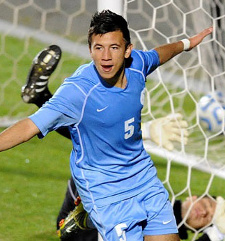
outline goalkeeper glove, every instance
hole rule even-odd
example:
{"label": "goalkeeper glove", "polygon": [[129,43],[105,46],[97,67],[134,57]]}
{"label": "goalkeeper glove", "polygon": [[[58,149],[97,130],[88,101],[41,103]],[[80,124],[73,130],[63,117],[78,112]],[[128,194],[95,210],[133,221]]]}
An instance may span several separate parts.
{"label": "goalkeeper glove", "polygon": [[225,201],[222,197],[218,196],[217,199],[217,204],[215,212],[213,219],[213,224],[212,226],[207,228],[204,232],[207,234],[211,241],[220,241],[225,240]]}
{"label": "goalkeeper glove", "polygon": [[168,150],[173,150],[174,146],[172,142],[176,141],[177,142],[182,142],[186,145],[188,140],[187,122],[183,120],[183,116],[181,114],[177,113],[173,115],[169,115],[165,117],[156,119],[142,124],[142,135],[143,139],[150,139],[158,145]]}

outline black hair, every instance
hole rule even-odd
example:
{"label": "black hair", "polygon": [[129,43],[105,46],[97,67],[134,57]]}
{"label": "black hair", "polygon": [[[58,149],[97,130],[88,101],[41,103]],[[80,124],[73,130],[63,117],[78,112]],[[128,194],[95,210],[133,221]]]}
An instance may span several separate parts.
{"label": "black hair", "polygon": [[[178,226],[182,221],[182,202],[180,200],[176,200],[173,207],[175,217],[177,225]],[[182,239],[186,239],[188,238],[187,227],[183,224],[179,227],[178,231],[179,235],[179,237]]]}
{"label": "black hair", "polygon": [[101,12],[97,12],[93,15],[88,33],[88,41],[89,47],[91,46],[92,36],[94,34],[98,35],[99,34],[101,35],[109,32],[120,31],[122,32],[125,42],[126,49],[131,42],[130,37],[130,33],[129,31],[127,22],[122,16],[110,11],[111,10],[104,10]]}

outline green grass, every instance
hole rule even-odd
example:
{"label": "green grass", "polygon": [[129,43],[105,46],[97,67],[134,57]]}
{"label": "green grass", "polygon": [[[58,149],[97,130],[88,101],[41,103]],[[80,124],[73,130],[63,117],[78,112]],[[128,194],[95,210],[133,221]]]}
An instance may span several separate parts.
{"label": "green grass", "polygon": [[[67,184],[67,181],[70,176],[69,165],[69,156],[71,148],[71,142],[60,136],[56,133],[52,133],[42,140],[35,137],[27,143],[21,145],[13,149],[0,154],[0,214],[1,224],[0,241],[45,241],[58,240],[55,232],[56,218],[63,200]],[[20,94],[20,90],[25,81],[33,57],[45,46],[30,39],[29,48],[24,42],[11,37],[7,37],[5,48],[1,57],[0,64],[3,67],[0,72],[0,91],[1,95],[0,102],[0,116],[8,115],[17,116],[25,116],[37,109],[34,106],[25,104],[21,101]],[[170,174],[167,176],[167,162],[161,158],[154,155],[152,157],[158,170],[158,175],[168,189],[171,196],[171,188],[176,195],[188,186],[188,168],[184,166],[171,162]],[[59,85],[65,77],[69,76],[77,67],[86,61],[74,57],[64,53],[60,62],[59,66],[51,78],[50,87],[52,91],[56,90]],[[206,191],[210,179],[210,175],[193,169],[190,178],[191,193],[200,195]],[[209,191],[210,195],[221,195],[225,197],[224,180],[219,178],[215,177]],[[188,194],[187,191],[180,197],[183,198]],[[163,108],[168,110],[168,103]],[[13,62],[13,57],[18,60]],[[157,111],[157,106],[152,110]]]}
{"label": "green grass", "polygon": [[[21,94],[21,87],[25,84],[27,76],[31,66],[32,61],[34,57],[37,53],[47,46],[39,43],[32,39],[29,39],[29,45],[28,43],[9,36],[5,38],[5,44],[3,48],[5,50],[0,53],[0,62],[1,66],[0,77],[0,117],[7,115],[16,118],[26,116],[35,111],[37,109],[32,105],[25,105],[22,101],[20,96]],[[79,66],[88,61],[83,59],[70,55],[64,52],[59,63],[57,68],[50,78],[49,88],[53,93],[59,86],[65,78],[70,76],[77,68]]]}
{"label": "green grass", "polygon": [[[0,194],[1,198],[0,207],[1,231],[0,236],[0,240],[9,241],[27,241],[31,240],[36,241],[58,240],[55,231],[55,221],[64,197],[68,178],[70,177],[69,166],[69,156],[71,148],[71,142],[60,136],[56,133],[51,133],[42,140],[36,138],[13,149],[0,153]],[[177,193],[186,186],[187,168],[181,165],[173,163],[169,180],[174,192]],[[209,180],[209,175],[193,170],[192,175],[192,193],[201,195],[204,192]],[[158,175],[163,182],[166,178],[166,174],[167,162],[156,156],[152,156],[158,171]],[[215,177],[210,194],[215,195],[221,195],[225,196],[224,181]]]}
{"label": "green grass", "polygon": [[[69,157],[71,149],[71,142],[55,133],[52,133],[41,141],[36,138],[13,149],[0,154],[0,215],[2,231],[0,234],[0,240],[8,241],[53,240],[59,240],[56,234],[56,218],[62,203],[66,189],[67,181],[70,177],[69,162]],[[0,53],[1,64],[0,79],[0,118],[5,115],[17,118],[21,118],[34,112],[37,108],[33,105],[23,103],[20,96],[21,88],[25,83],[33,59],[36,54],[46,46],[31,39],[29,41],[29,45],[21,40],[16,39],[12,37],[5,37],[4,51]],[[65,78],[71,75],[77,67],[86,62],[86,61],[63,52],[62,57],[57,69],[51,77],[49,87],[53,93]]]}
{"label": "green grass", "polygon": [[0,211],[1,227],[0,240],[8,241],[49,240],[58,240],[55,229],[57,215],[63,200],[68,178],[70,177],[69,164],[69,155],[71,147],[71,143],[56,133],[51,133],[44,140],[39,140],[36,137],[30,141],[15,148],[7,151],[0,154],[0,204]]}

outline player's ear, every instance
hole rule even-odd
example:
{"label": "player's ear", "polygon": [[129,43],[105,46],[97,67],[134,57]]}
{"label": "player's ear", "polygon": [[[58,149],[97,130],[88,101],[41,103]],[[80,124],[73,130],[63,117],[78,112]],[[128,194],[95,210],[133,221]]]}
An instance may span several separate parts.
{"label": "player's ear", "polygon": [[89,47],[89,52],[91,55],[92,52],[90,44]]}
{"label": "player's ear", "polygon": [[131,54],[132,48],[133,50],[133,45],[131,44],[130,43],[127,47],[127,48],[125,52],[125,58],[129,58]]}
{"label": "player's ear", "polygon": [[89,51],[91,59],[93,59],[93,52],[91,46],[89,46]]}

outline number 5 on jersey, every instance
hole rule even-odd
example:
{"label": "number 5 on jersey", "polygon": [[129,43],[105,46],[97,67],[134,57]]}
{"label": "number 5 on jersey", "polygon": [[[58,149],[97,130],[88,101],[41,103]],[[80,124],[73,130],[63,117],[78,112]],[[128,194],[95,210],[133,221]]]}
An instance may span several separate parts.
{"label": "number 5 on jersey", "polygon": [[118,240],[121,241],[126,241],[126,239],[125,230],[123,230],[127,228],[127,227],[126,223],[121,223],[117,225],[116,224],[115,229],[117,234],[120,239]]}
{"label": "number 5 on jersey", "polygon": [[134,133],[134,124],[133,126],[134,121],[134,117],[130,119],[126,121],[125,121],[124,125],[125,124],[124,128],[125,126],[125,133],[124,138],[127,139],[131,137]]}

